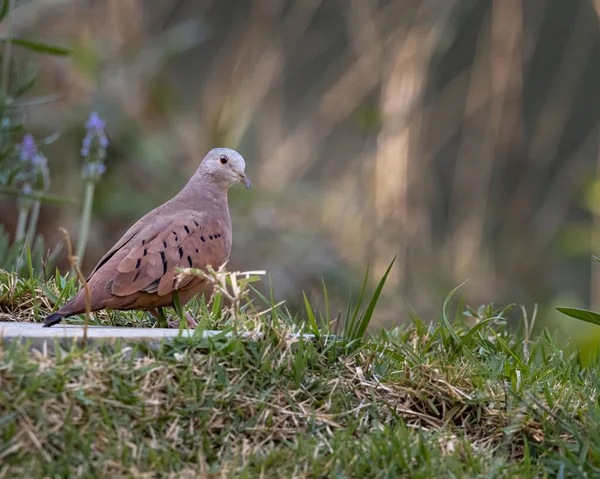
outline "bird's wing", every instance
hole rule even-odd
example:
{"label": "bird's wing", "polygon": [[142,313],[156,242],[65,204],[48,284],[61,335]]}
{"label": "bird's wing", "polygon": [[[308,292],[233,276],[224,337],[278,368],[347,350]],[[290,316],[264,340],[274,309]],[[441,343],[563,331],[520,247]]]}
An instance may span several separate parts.
{"label": "bird's wing", "polygon": [[182,289],[195,279],[190,277],[176,285],[175,268],[193,267],[204,270],[208,265],[218,268],[228,258],[230,245],[230,235],[227,223],[201,212],[185,210],[168,216],[157,217],[143,228],[122,246],[127,249],[127,254],[115,267],[115,271],[108,276],[113,279],[109,284],[109,292],[118,296],[126,296],[139,292],[157,293],[161,296],[167,295],[177,289]]}
{"label": "bird's wing", "polygon": [[143,227],[141,220],[130,227],[130,228],[116,244],[103,256],[86,279],[86,282],[89,282],[93,275],[105,264],[121,249],[128,244]]}

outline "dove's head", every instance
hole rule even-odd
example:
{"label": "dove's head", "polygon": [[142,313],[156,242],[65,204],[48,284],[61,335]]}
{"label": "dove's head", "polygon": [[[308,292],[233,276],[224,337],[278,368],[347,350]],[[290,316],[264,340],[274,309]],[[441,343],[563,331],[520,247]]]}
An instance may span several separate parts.
{"label": "dove's head", "polygon": [[251,189],[251,184],[245,173],[245,162],[242,156],[234,150],[226,148],[215,148],[206,155],[198,169],[198,173],[211,177],[214,182],[226,188],[228,188],[236,183],[242,183],[247,189]]}

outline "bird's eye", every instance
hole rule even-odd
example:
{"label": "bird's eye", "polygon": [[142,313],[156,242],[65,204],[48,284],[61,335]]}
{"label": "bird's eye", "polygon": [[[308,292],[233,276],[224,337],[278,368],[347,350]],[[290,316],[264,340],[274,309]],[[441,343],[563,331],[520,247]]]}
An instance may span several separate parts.
{"label": "bird's eye", "polygon": [[219,159],[221,164],[225,164],[229,161],[228,160],[227,156],[222,155]]}

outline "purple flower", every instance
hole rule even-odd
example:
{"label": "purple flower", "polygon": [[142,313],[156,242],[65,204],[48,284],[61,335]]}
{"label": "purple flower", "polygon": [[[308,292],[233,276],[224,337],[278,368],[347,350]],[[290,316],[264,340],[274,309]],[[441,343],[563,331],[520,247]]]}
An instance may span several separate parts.
{"label": "purple flower", "polygon": [[[89,118],[84,125],[87,131],[82,143],[81,154],[83,157],[88,158],[93,151],[98,151],[101,158],[104,158],[104,150],[110,145],[104,131],[105,123],[96,112],[92,112]],[[92,147],[96,144],[98,149],[96,150]]]}
{"label": "purple flower", "polygon": [[20,159],[23,161],[34,161],[35,157],[39,154],[34,140],[31,134],[25,134],[22,145],[18,145],[18,149],[20,150]]}
{"label": "purple flower", "polygon": [[37,149],[35,142],[31,134],[25,134],[22,144],[16,146],[20,152],[20,159],[23,163],[21,178],[26,182],[24,188],[34,188],[40,191],[45,191],[49,186],[50,181],[49,170],[46,157]]}
{"label": "purple flower", "polygon": [[85,124],[85,128],[89,131],[95,131],[99,133],[104,133],[105,121],[101,120],[99,116],[96,112],[92,112],[89,118]]}
{"label": "purple flower", "polygon": [[82,168],[82,178],[95,181],[99,179],[106,171],[106,167],[103,163],[99,162],[85,162]]}

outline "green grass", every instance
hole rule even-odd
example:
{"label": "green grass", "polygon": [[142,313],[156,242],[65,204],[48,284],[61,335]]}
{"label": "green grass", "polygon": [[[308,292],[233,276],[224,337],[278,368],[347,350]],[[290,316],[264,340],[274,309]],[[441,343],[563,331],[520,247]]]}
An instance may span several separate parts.
{"label": "green grass", "polygon": [[[306,320],[292,318],[283,306],[245,304],[234,322],[226,311],[195,304],[204,328],[260,330],[264,335],[254,342],[236,335],[209,340],[198,338],[150,349],[141,345],[59,349],[47,355],[20,344],[0,345],[0,477],[341,477],[597,477],[600,473],[600,408],[598,402],[600,379],[597,356],[583,358],[560,347],[557,337],[544,329],[530,340],[532,325],[525,312],[500,310],[490,306],[451,313],[450,296],[438,322],[426,323],[410,310],[405,314],[410,323],[390,331],[370,331],[360,340],[365,325],[346,327],[347,335],[334,340],[328,334],[333,328],[316,318],[328,318],[307,303]],[[41,320],[59,298],[70,297],[76,285],[61,277],[48,283],[1,273],[0,278],[0,319]],[[102,313],[93,320],[99,324],[150,325],[152,320],[142,313]],[[290,340],[289,333],[319,328],[321,333],[312,340]],[[352,305],[348,317],[369,319],[370,301],[364,311],[356,313]],[[519,324],[509,328],[504,318],[511,313]]]}

